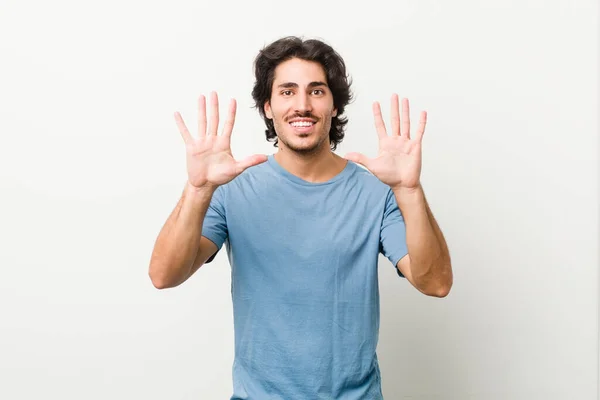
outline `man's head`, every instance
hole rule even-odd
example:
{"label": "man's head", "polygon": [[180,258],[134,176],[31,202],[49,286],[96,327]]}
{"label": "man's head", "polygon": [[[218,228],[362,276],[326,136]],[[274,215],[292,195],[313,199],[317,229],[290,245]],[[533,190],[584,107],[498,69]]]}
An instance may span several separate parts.
{"label": "man's head", "polygon": [[329,45],[314,39],[306,40],[296,37],[286,37],[272,43],[261,50],[255,60],[254,69],[256,79],[252,94],[256,107],[266,123],[266,136],[268,141],[273,141],[276,147],[280,141],[282,146],[299,153],[310,153],[326,145],[334,150],[343,139],[347,118],[342,116],[346,107],[352,99],[350,88],[351,83],[347,77],[345,63],[339,54]]}

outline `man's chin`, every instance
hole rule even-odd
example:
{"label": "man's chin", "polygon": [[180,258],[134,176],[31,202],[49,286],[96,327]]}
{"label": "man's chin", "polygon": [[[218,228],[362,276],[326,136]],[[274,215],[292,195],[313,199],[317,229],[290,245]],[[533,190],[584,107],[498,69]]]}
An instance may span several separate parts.
{"label": "man's chin", "polygon": [[315,132],[312,132],[304,134],[295,133],[291,135],[281,136],[278,137],[279,142],[287,149],[296,153],[305,155],[312,154],[319,151],[324,147],[328,147],[329,143],[327,135],[319,135]]}
{"label": "man's chin", "polygon": [[321,143],[317,142],[311,143],[284,143],[287,149],[294,152],[301,154],[311,154],[316,152],[321,148]]}

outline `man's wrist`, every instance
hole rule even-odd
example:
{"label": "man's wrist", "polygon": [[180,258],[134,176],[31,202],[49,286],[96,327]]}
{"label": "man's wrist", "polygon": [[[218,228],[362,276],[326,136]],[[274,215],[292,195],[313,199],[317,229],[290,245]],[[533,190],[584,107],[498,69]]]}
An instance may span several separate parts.
{"label": "man's wrist", "polygon": [[422,187],[419,183],[416,187],[410,187],[396,186],[391,188],[396,197],[409,200],[410,199],[420,199],[423,195],[423,191]]}
{"label": "man's wrist", "polygon": [[194,198],[201,199],[211,198],[218,186],[209,185],[197,186],[192,185],[188,180],[186,183],[185,192],[186,196],[190,196]]}

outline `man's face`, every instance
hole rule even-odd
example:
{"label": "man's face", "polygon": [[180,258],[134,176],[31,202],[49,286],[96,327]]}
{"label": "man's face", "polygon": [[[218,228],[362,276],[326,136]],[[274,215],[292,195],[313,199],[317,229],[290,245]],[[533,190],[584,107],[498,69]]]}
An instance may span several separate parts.
{"label": "man's face", "polygon": [[273,120],[275,130],[277,134],[280,148],[286,148],[299,153],[311,153],[323,147],[329,148],[329,133],[332,117],[337,116],[337,111],[334,107],[332,94],[328,86],[324,70],[319,63],[294,58],[281,63],[276,67],[270,101],[264,104],[265,116]]}

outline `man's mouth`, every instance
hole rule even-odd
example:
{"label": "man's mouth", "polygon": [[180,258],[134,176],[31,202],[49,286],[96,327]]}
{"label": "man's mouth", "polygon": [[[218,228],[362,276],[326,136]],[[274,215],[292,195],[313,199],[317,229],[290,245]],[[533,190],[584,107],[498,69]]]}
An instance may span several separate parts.
{"label": "man's mouth", "polygon": [[315,122],[310,121],[294,121],[290,123],[293,127],[309,127],[315,124],[313,123]]}
{"label": "man's mouth", "polygon": [[309,118],[295,118],[290,121],[290,125],[297,128],[309,127],[315,124],[316,120]]}
{"label": "man's mouth", "polygon": [[306,134],[311,132],[314,125],[315,125],[316,121],[315,119],[309,118],[303,117],[305,118],[293,118],[289,123],[296,132],[300,134]]}
{"label": "man's mouth", "polygon": [[313,127],[315,123],[315,121],[306,119],[300,120],[295,119],[290,122],[291,127],[292,127],[297,134],[309,134],[313,129]]}

